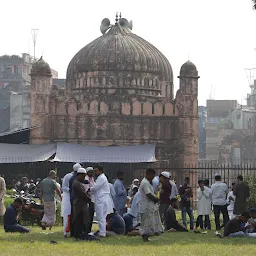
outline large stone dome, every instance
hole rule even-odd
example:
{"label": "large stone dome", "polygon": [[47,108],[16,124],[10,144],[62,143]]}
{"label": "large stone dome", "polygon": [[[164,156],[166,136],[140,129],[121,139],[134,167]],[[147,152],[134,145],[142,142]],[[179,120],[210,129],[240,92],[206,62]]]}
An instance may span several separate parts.
{"label": "large stone dome", "polygon": [[[117,21],[105,34],[90,43],[80,50],[73,58],[69,64],[67,71],[67,89],[73,90],[90,88],[91,89],[96,86],[99,88],[141,87],[160,90],[160,82],[166,82],[166,86],[171,87],[170,91],[172,91],[173,79],[173,74],[171,66],[166,57],[154,46],[142,38],[132,33],[128,27],[122,27]],[[102,77],[109,77],[111,81],[104,84],[100,81]],[[118,81],[120,77],[127,77],[129,81]],[[144,92],[144,94],[154,94],[154,92],[148,92]],[[154,95],[160,95],[157,91]],[[89,79],[93,78],[93,82]],[[143,76],[144,78],[138,81]]]}

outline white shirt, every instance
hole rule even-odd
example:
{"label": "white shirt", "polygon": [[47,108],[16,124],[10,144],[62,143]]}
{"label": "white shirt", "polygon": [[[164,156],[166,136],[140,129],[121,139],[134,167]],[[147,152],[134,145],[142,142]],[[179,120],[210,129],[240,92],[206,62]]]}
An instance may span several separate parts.
{"label": "white shirt", "polygon": [[172,187],[171,192],[170,199],[175,198],[178,194],[178,190],[176,184],[170,180],[170,183]]}
{"label": "white shirt", "polygon": [[62,191],[67,193],[71,192],[69,190],[69,181],[72,176],[73,176],[73,172],[66,174],[63,179],[62,182]]}
{"label": "white shirt", "polygon": [[[234,206],[236,197],[233,193],[233,191],[230,191],[227,196],[227,200],[228,208],[227,206],[228,211],[233,211],[234,210]],[[229,200],[230,196],[233,200]]]}
{"label": "white shirt", "polygon": [[226,197],[228,193],[228,188],[227,184],[224,183],[220,181],[216,181],[211,187],[212,193],[212,201],[213,205],[222,206],[226,205]]}
{"label": "white shirt", "polygon": [[152,180],[152,184],[154,191],[155,194],[158,190],[159,184],[160,186],[160,181],[159,176],[158,176],[154,177],[154,179]]}
{"label": "white shirt", "polygon": [[133,198],[130,210],[129,209],[129,214],[133,216],[135,218],[137,218],[139,213],[140,198],[140,194],[138,191]]}
{"label": "white shirt", "polygon": [[109,183],[110,191],[110,193],[113,200],[116,194],[115,191],[113,184]]}

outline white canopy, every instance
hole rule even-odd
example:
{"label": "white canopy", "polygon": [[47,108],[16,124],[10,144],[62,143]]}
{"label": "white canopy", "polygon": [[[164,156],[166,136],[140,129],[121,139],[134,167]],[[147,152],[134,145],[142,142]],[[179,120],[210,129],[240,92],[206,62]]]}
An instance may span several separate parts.
{"label": "white canopy", "polygon": [[130,163],[155,162],[155,144],[151,144],[128,146],[86,146],[78,144],[61,143],[57,143],[57,149],[55,157],[53,161],[60,162],[75,162],[100,163]]}
{"label": "white canopy", "polygon": [[56,153],[56,144],[35,145],[23,144],[8,144],[0,143],[0,163],[16,163],[33,162],[47,161],[50,157]]}

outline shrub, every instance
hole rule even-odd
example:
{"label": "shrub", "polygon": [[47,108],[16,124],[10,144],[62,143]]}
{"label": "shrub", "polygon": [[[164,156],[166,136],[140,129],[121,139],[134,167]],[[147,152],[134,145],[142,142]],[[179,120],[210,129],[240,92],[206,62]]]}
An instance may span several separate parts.
{"label": "shrub", "polygon": [[244,181],[249,185],[250,193],[250,197],[248,201],[248,205],[251,206],[256,206],[256,175],[254,174],[252,175],[250,175],[246,176]]}

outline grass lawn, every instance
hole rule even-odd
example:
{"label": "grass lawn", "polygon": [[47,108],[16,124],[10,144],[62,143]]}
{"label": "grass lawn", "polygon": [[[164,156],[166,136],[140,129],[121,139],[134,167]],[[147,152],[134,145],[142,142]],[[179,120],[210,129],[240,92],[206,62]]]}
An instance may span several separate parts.
{"label": "grass lawn", "polygon": [[[43,232],[36,226],[30,234],[5,234],[2,227],[0,233],[0,256],[30,256],[34,255],[45,256],[67,256],[86,255],[97,256],[114,255],[119,256],[144,255],[151,256],[155,255],[159,256],[164,255],[207,255],[211,256],[218,255],[222,256],[229,255],[235,256],[250,255],[256,254],[256,239],[250,238],[228,238],[220,239],[215,236],[213,231],[207,234],[194,234],[193,232],[185,233],[166,233],[158,237],[153,237],[149,243],[143,243],[140,237],[119,237],[105,238],[98,242],[89,242],[81,241],[77,242],[70,238],[66,239],[63,238],[61,227],[55,227],[52,233]],[[55,240],[59,244],[50,244],[50,240]]]}

